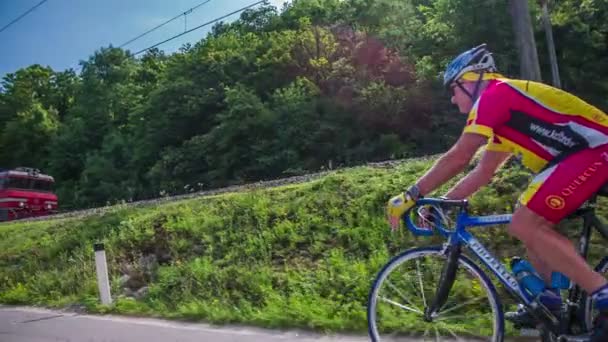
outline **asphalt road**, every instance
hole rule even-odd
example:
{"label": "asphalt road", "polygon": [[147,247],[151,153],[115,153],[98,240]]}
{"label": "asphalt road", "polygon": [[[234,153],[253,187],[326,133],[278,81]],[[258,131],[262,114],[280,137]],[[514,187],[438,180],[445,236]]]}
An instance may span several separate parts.
{"label": "asphalt road", "polygon": [[[58,311],[26,307],[0,306],[0,342],[201,342],[205,341],[222,342],[310,342],[314,341],[327,342],[356,342],[369,341],[368,336],[326,335],[315,334],[308,332],[290,330],[286,331],[262,329],[239,326],[214,326],[207,324],[180,322],[167,320],[106,315],[101,316],[80,314],[74,312]],[[399,339],[400,342],[421,342],[417,339]],[[526,342],[537,339],[523,338]],[[459,339],[458,342],[473,342]],[[509,341],[523,341],[519,339]]]}
{"label": "asphalt road", "polygon": [[227,327],[218,327],[205,324],[186,323],[153,319],[133,318],[107,315],[103,316],[84,315],[71,312],[45,310],[41,309],[0,306],[0,342],[157,342],[199,342],[203,341],[224,342],[240,341],[245,342],[304,342],[321,341],[326,342],[369,341],[366,336],[351,337],[347,336],[325,336],[302,332],[269,330],[235,326]]}

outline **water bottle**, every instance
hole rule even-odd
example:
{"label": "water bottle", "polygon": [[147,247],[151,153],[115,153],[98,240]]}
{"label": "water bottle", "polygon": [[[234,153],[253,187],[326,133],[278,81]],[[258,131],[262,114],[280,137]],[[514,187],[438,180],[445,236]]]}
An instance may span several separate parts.
{"label": "water bottle", "polygon": [[551,287],[555,289],[569,289],[570,285],[570,281],[568,277],[563,274],[559,272],[552,272],[551,277]]}
{"label": "water bottle", "polygon": [[527,261],[520,258],[513,258],[511,261],[511,268],[513,272],[515,277],[518,281],[520,285],[525,289],[530,296],[531,299],[535,298],[543,292],[546,288],[545,283],[542,278],[537,275],[534,269],[531,264]]}

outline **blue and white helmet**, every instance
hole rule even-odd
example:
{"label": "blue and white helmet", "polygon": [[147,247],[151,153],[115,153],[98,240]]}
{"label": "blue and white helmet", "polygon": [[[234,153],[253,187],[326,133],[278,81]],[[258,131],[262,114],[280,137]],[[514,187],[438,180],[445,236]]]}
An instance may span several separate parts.
{"label": "blue and white helmet", "polygon": [[495,63],[491,53],[486,48],[486,44],[482,44],[462,53],[459,55],[449,63],[444,74],[444,82],[443,80],[444,87],[448,87],[453,82],[459,79],[464,73],[471,72],[483,71],[492,73],[497,71]]}

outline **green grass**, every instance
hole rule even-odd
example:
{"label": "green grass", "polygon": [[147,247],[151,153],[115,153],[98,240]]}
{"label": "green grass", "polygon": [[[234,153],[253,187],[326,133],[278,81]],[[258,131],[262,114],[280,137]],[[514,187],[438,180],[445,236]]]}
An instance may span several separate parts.
{"label": "green grass", "polygon": [[[82,305],[91,312],[107,312],[205,321],[217,323],[235,322],[268,327],[294,327],[328,331],[364,332],[366,328],[365,308],[371,283],[379,269],[392,256],[408,248],[442,242],[440,238],[415,238],[406,229],[392,234],[383,217],[384,204],[389,197],[407,187],[430,166],[430,161],[411,161],[389,168],[362,167],[337,171],[312,182],[269,189],[221,195],[141,208],[119,206],[105,214],[80,219],[76,218],[0,225],[0,303],[59,307]],[[493,185],[480,191],[471,201],[473,214],[508,213],[529,176],[517,167],[498,174]],[[93,250],[94,242],[105,242],[113,294],[119,296],[111,307],[98,305]],[[485,245],[503,258],[522,253],[521,245],[507,235],[504,229],[496,228],[478,235]],[[127,271],[142,285],[148,286],[148,294],[138,301],[124,296],[119,279]],[[147,269],[142,266],[140,259],[153,254],[160,260]],[[603,215],[608,208],[603,201]],[[600,250],[598,240],[593,250]]]}

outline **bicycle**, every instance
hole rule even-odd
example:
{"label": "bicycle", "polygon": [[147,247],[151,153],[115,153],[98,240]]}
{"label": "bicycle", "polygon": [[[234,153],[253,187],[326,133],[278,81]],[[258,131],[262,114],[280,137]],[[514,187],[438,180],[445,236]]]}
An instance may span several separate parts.
{"label": "bicycle", "polygon": [[[542,342],[588,341],[584,335],[591,331],[594,312],[590,297],[578,286],[570,282],[566,299],[558,318],[537,301],[530,298],[509,270],[468,231],[466,227],[481,227],[510,223],[512,214],[481,216],[469,216],[467,200],[448,200],[433,198],[424,198],[417,201],[417,205],[405,215],[404,220],[409,230],[416,236],[440,235],[448,240],[442,245],[409,249],[391,259],[379,272],[369,293],[367,313],[369,335],[373,341],[383,341],[404,340],[416,336],[435,341],[447,340],[468,341],[472,338],[495,342],[504,342],[505,326],[502,303],[493,282],[479,264],[483,265],[502,284],[509,295],[535,318]],[[608,240],[608,227],[604,226],[595,214],[597,196],[608,196],[608,184],[568,218],[583,217],[583,229],[579,239],[579,254],[587,260],[592,229],[597,231]],[[415,226],[413,219],[423,206],[434,207],[433,225],[428,228]],[[440,213],[450,208],[456,209],[457,218],[454,228],[448,228],[446,217]],[[599,272],[608,272],[608,255],[599,262],[595,269]],[[463,245],[474,257],[463,254]],[[412,289],[414,296],[405,296]],[[463,319],[467,320],[470,325],[462,324]],[[470,331],[469,326],[474,326],[476,331]]]}

